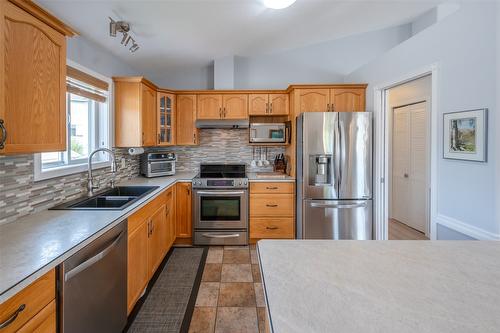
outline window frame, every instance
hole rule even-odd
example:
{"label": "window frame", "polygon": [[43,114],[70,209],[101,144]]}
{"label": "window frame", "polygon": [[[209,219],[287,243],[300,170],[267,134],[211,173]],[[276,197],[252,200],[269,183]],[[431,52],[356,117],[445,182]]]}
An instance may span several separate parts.
{"label": "window frame", "polygon": [[[67,65],[72,67],[108,83],[107,112],[102,112],[104,111],[97,108],[95,117],[89,117],[95,129],[94,134],[91,138],[91,143],[97,143],[100,139],[99,146],[101,147],[110,148],[114,146],[114,116],[113,112],[114,108],[113,90],[114,90],[112,79],[96,72],[72,61],[67,58]],[[88,171],[87,158],[78,160],[79,163],[69,161],[69,163],[44,170],[42,168],[41,152],[34,154],[34,182],[65,176]],[[103,160],[93,162],[93,170],[109,167],[110,163],[109,155],[105,155]],[[70,121],[67,124],[67,148],[70,147],[70,138],[71,130]],[[70,156],[65,156],[66,150],[58,153],[60,153],[64,159],[70,159]],[[102,121],[104,116],[107,116],[107,122]],[[70,112],[68,106],[66,112]],[[68,104],[70,103],[68,98]]]}

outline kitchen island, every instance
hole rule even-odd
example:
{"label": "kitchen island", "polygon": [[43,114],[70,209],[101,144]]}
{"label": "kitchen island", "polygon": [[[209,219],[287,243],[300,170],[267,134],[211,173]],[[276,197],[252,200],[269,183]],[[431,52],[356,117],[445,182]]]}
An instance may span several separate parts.
{"label": "kitchen island", "polygon": [[258,253],[265,293],[270,330],[274,333],[313,332],[500,332],[500,242],[492,241],[340,241],[318,240],[264,240],[258,242]]}

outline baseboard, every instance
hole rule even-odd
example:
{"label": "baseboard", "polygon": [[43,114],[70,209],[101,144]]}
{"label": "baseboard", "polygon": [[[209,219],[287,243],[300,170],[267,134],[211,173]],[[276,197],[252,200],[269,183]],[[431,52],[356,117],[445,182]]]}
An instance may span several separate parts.
{"label": "baseboard", "polygon": [[500,234],[496,234],[463,222],[459,220],[452,218],[442,214],[438,214],[435,218],[435,223],[441,225],[478,240],[500,240]]}

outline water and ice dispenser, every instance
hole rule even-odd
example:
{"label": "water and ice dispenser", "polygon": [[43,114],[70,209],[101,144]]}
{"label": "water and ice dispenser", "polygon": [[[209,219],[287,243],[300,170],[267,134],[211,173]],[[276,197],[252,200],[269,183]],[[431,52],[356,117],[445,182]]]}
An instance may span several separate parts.
{"label": "water and ice dispenser", "polygon": [[313,186],[332,185],[332,176],[331,172],[332,166],[332,155],[309,155],[309,184]]}

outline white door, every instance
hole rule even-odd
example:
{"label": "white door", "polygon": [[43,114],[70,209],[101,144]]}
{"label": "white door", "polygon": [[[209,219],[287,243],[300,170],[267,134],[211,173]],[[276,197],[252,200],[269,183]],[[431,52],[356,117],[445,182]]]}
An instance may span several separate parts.
{"label": "white door", "polygon": [[428,115],[426,102],[419,103],[394,109],[393,120],[392,157],[392,194],[391,217],[428,235],[428,199],[427,195],[428,153],[428,124],[427,119]]}

